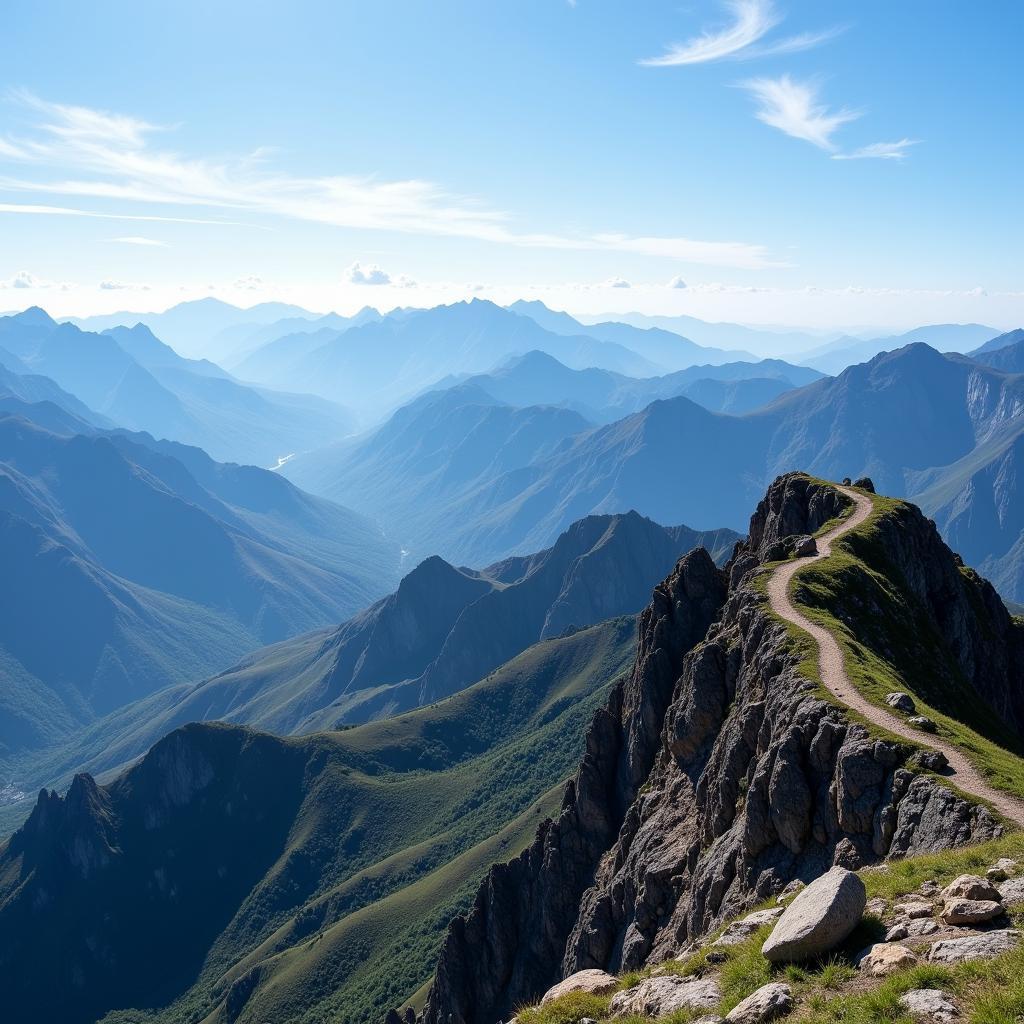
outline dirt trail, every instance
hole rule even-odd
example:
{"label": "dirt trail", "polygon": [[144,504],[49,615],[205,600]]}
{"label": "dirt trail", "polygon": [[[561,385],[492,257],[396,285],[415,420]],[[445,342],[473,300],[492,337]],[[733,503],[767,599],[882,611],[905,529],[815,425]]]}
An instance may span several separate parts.
{"label": "dirt trail", "polygon": [[856,505],[854,512],[840,524],[817,539],[818,554],[784,563],[774,571],[767,588],[771,608],[776,614],[801,628],[815,639],[819,648],[819,665],[822,682],[836,698],[868,720],[898,736],[942,752],[950,764],[949,778],[959,789],[986,800],[1007,818],[1024,827],[1024,801],[992,787],[959,749],[952,743],[909,726],[904,719],[869,702],[852,684],[846,673],[841,649],[830,631],[807,618],[792,602],[789,595],[789,582],[806,564],[829,557],[833,541],[864,523],[873,508],[869,498],[849,488],[839,487]]}

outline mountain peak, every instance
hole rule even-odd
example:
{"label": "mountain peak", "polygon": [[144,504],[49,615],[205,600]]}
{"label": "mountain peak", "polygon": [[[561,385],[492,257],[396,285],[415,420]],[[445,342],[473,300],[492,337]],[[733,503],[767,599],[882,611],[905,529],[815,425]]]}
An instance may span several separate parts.
{"label": "mountain peak", "polygon": [[13,315],[11,319],[28,326],[56,326],[56,322],[40,307],[36,306],[32,306],[19,313]]}

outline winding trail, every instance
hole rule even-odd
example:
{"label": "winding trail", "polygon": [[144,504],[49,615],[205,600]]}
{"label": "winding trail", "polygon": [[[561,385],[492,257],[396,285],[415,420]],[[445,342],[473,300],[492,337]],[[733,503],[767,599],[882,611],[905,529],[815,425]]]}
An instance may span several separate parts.
{"label": "winding trail", "polygon": [[842,652],[836,639],[828,629],[813,622],[794,605],[789,595],[789,585],[794,576],[806,565],[830,556],[832,542],[863,524],[873,510],[870,498],[846,487],[837,487],[855,503],[854,513],[817,539],[818,554],[782,563],[774,572],[767,587],[770,606],[776,614],[810,634],[818,644],[820,679],[834,697],[869,721],[897,736],[942,752],[950,763],[948,777],[959,789],[989,802],[1000,814],[1024,827],[1024,801],[991,786],[957,746],[943,739],[911,727],[901,718],[868,701],[851,682],[846,672]]}

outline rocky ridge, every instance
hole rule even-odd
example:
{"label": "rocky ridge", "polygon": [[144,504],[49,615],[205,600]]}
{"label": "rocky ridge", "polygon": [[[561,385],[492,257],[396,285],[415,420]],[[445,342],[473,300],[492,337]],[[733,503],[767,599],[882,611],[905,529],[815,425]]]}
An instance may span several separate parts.
{"label": "rocky ridge", "polygon": [[[826,484],[793,473],[776,480],[752,517],[749,537],[721,573],[698,553],[689,554],[660,588],[643,617],[634,672],[594,717],[580,770],[567,788],[559,818],[542,825],[532,846],[510,864],[494,866],[479,890],[473,911],[451,924],[424,1013],[425,1024],[490,1024],[578,970],[629,971],[676,956],[723,921],[784,890],[793,880],[810,881],[836,865],[846,868],[992,838],[1002,829],[988,811],[968,803],[927,775],[916,775],[905,766],[908,749],[874,737],[821,696],[800,670],[800,653],[767,609],[756,568],[793,550],[794,539],[814,533],[843,510],[847,499]],[[1016,630],[986,583],[964,572],[926,520],[909,515],[900,534],[878,539],[906,576],[911,597],[953,638],[949,657],[962,668],[1015,664]],[[958,643],[987,631],[993,650]],[[983,699],[990,698],[976,671],[963,672]],[[686,607],[698,596],[700,613]]]}

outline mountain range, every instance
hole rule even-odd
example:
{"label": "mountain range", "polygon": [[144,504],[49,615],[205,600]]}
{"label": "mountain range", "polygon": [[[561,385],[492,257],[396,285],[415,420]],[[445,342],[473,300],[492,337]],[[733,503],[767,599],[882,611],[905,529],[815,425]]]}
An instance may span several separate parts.
{"label": "mountain range", "polygon": [[[284,456],[351,432],[353,417],[337,405],[309,395],[286,394],[242,385],[209,361],[184,359],[154,336],[147,327],[114,328],[104,335],[83,331],[71,324],[58,324],[37,308],[0,320],[0,348],[14,357],[6,371],[46,376],[105,419],[120,426],[203,448],[217,459],[271,465]],[[6,363],[1,350],[0,363]]]}

